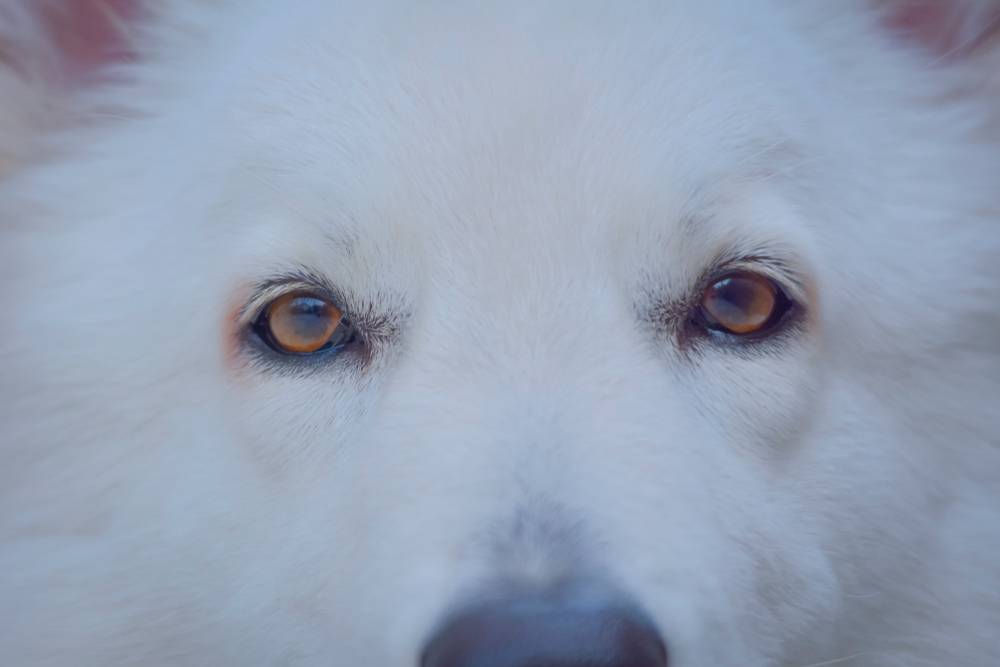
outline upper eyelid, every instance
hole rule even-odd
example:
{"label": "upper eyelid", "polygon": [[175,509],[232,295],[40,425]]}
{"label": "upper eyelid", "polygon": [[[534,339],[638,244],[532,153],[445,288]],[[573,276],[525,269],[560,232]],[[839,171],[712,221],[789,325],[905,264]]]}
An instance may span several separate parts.
{"label": "upper eyelid", "polygon": [[249,326],[259,317],[269,303],[283,295],[300,291],[322,296],[328,299],[341,310],[345,310],[344,300],[337,290],[331,286],[327,280],[319,274],[309,269],[299,268],[292,271],[274,276],[257,284],[252,290],[250,297],[240,309],[237,316],[237,324],[241,327]]}
{"label": "upper eyelid", "polygon": [[721,256],[711,263],[711,268],[702,274],[695,291],[699,294],[715,281],[730,273],[741,271],[757,274],[769,278],[782,287],[791,301],[804,305],[807,301],[809,290],[802,272],[793,263],[769,254],[751,254],[749,255],[739,255]]}
{"label": "upper eyelid", "polygon": [[240,326],[249,325],[259,317],[269,303],[281,296],[294,292],[302,291],[315,292],[320,291],[309,284],[298,282],[288,282],[290,283],[277,284],[257,290],[240,310],[237,321]]}

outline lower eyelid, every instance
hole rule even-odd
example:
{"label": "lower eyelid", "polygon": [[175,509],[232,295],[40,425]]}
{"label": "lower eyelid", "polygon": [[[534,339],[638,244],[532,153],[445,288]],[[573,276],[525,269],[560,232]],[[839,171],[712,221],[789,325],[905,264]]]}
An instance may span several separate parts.
{"label": "lower eyelid", "polygon": [[243,364],[249,364],[260,372],[282,375],[299,375],[325,372],[329,369],[353,356],[350,349],[354,341],[341,345],[323,349],[311,354],[299,355],[290,355],[277,352],[252,332],[248,332],[243,337],[240,356]]}
{"label": "lower eyelid", "polygon": [[708,336],[713,337],[723,343],[725,347],[742,347],[766,345],[771,342],[780,342],[786,339],[788,335],[804,332],[805,309],[794,301],[790,301],[788,308],[780,315],[778,320],[765,331],[741,335],[729,333],[725,331],[703,328]]}

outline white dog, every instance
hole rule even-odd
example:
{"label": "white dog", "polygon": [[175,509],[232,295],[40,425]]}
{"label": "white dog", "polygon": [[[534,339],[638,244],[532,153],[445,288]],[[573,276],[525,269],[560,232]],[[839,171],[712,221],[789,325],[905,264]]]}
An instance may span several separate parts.
{"label": "white dog", "polygon": [[993,3],[964,0],[663,0],[655,2],[180,0],[106,6],[94,0],[2,0],[0,237],[0,664],[6,666],[236,665],[420,667],[989,667],[1000,664],[1000,152]]}

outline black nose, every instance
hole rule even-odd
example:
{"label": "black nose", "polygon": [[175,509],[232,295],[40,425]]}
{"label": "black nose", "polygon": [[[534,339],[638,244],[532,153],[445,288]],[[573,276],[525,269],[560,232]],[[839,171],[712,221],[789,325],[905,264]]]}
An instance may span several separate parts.
{"label": "black nose", "polygon": [[624,604],[602,602],[591,597],[569,599],[563,597],[521,597],[488,602],[467,609],[451,618],[428,643],[420,667],[668,667],[667,652],[663,641],[642,614]]}

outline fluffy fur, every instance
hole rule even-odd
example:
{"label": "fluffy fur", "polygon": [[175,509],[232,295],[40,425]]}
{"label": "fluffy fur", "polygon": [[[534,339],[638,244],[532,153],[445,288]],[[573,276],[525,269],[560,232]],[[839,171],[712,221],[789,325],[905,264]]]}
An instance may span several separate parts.
{"label": "fluffy fur", "polygon": [[[661,628],[676,667],[981,666],[1000,664],[1000,417],[1000,258],[997,105],[984,82],[998,63],[991,51],[924,50],[892,26],[897,2],[844,1],[451,3],[230,0],[157,2],[132,29],[139,53],[106,84],[69,87],[43,63],[58,61],[36,7],[5,0],[3,98],[0,273],[4,327],[0,350],[0,665],[267,665],[411,667],[436,623],[466,597],[498,585],[545,586],[569,577],[607,580],[636,599]],[[298,366],[260,351],[241,328],[243,306],[262,281],[306,269],[334,286],[369,338],[369,353]],[[779,338],[748,346],[684,334],[688,303],[708,271],[728,258],[778,275],[804,306],[801,325]],[[947,43],[973,45],[986,22],[963,16]],[[34,122],[58,98],[60,132]]]}

